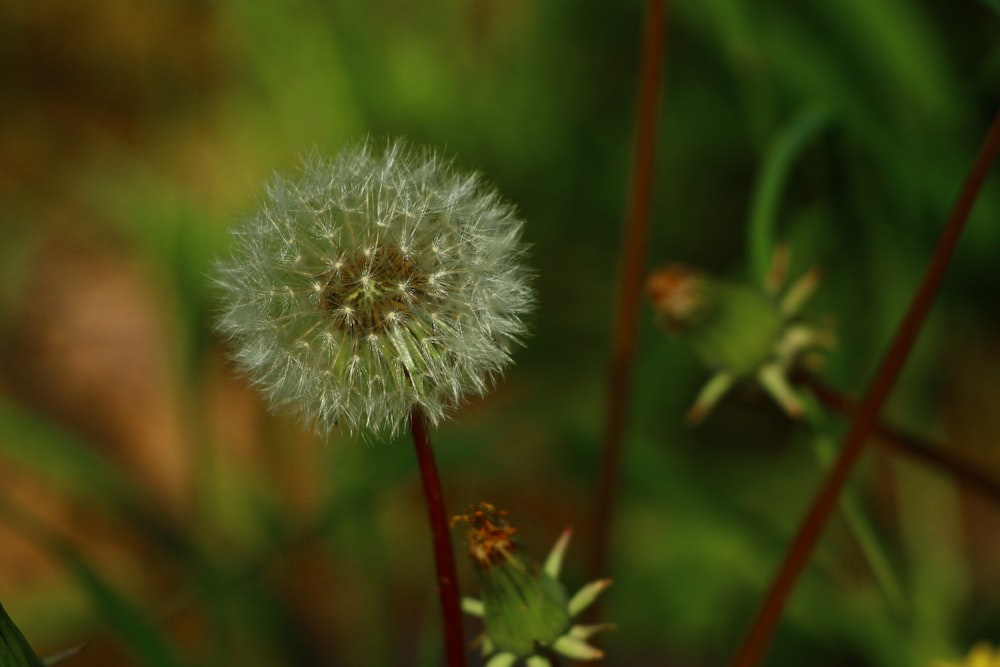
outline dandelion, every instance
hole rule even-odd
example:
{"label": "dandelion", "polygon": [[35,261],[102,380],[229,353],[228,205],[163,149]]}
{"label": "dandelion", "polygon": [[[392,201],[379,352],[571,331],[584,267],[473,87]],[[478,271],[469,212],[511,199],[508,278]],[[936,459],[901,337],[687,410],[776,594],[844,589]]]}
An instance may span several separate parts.
{"label": "dandelion", "polygon": [[579,660],[599,660],[604,653],[586,642],[594,633],[615,628],[612,624],[581,625],[573,623],[573,618],[590,606],[611,583],[611,579],[601,579],[586,585],[571,597],[557,579],[570,538],[568,528],[559,538],[543,565],[539,565],[524,553],[516,536],[518,530],[507,520],[505,512],[488,503],[480,503],[467,514],[455,517],[452,521],[469,523],[468,546],[482,592],[482,599],[463,598],[463,608],[468,614],[484,619],[485,631],[481,639],[481,648],[487,667],[508,667],[523,659],[529,667],[550,667],[553,653]]}
{"label": "dandelion", "polygon": [[414,405],[435,425],[467,395],[483,395],[510,359],[511,349],[524,332],[522,317],[532,305],[529,275],[522,264],[521,222],[510,207],[476,175],[454,173],[449,164],[430,152],[414,150],[397,140],[379,151],[366,144],[345,150],[333,160],[310,154],[296,177],[275,176],[258,208],[234,233],[235,248],[231,258],[218,264],[217,279],[226,303],[217,328],[235,340],[235,361],[278,410],[297,412],[325,433],[338,424],[369,434],[397,433]]}

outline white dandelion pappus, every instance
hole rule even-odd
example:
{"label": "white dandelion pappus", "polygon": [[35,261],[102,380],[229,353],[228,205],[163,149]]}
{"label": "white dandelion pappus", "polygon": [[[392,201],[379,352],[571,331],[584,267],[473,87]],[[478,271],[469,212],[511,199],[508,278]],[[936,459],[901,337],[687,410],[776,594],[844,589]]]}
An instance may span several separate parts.
{"label": "white dandelion pappus", "polygon": [[475,175],[457,174],[432,152],[415,150],[398,140],[379,151],[366,144],[348,148],[332,159],[313,154],[306,157],[297,179],[275,175],[257,210],[233,232],[235,248],[231,257],[217,265],[216,279],[226,304],[216,327],[234,340],[234,360],[279,410],[297,412],[324,434],[340,422],[352,431],[396,434],[416,405],[434,425],[469,394],[484,394],[510,360],[511,349],[525,332],[522,317],[534,304],[521,239],[522,224],[511,207]]}

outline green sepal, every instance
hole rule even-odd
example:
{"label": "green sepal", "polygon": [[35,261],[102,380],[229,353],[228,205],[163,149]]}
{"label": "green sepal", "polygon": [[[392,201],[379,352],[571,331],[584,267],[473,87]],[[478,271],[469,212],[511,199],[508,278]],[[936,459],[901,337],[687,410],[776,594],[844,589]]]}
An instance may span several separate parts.
{"label": "green sepal", "polygon": [[566,591],[561,584],[532,562],[526,563],[515,555],[508,555],[504,561],[476,571],[480,581],[485,611],[484,621],[486,632],[497,650],[512,653],[520,657],[526,657],[534,653],[539,645],[549,646],[568,630],[570,623]]}
{"label": "green sepal", "polygon": [[711,307],[706,309],[686,333],[693,345],[705,362],[717,369],[723,369],[738,377],[749,375],[759,365],[772,355],[775,342],[778,338],[784,324],[780,314],[771,298],[760,290],[713,281],[710,292],[712,300]]}

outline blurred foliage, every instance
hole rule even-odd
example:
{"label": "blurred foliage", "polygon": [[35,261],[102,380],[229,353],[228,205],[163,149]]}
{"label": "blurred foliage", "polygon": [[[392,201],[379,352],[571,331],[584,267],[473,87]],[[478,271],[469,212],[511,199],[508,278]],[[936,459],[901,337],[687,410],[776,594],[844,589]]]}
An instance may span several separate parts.
{"label": "blurred foliage", "polygon": [[[225,360],[225,343],[210,333],[216,298],[206,277],[234,219],[249,209],[271,169],[287,170],[302,152],[366,136],[405,135],[486,174],[523,213],[540,295],[533,336],[500,386],[434,435],[448,500],[455,513],[481,500],[507,508],[536,552],[570,523],[578,535],[563,578],[571,589],[582,583],[595,481],[618,241],[629,178],[641,3],[555,0],[371,0],[173,0],[159,3],[14,0],[0,7],[0,54],[6,79],[0,113],[0,574],[0,600],[42,656],[88,640],[71,665],[440,665],[430,546],[412,453],[404,441],[369,447],[340,437],[323,444],[288,419],[271,418]],[[848,393],[862,390],[899,319],[1000,98],[1000,22],[995,1],[824,0],[808,3],[683,0],[672,3],[650,265],[683,260],[731,280],[756,281],[771,243],[785,238],[792,248],[791,276],[819,264],[825,276],[808,315],[834,318],[839,344],[821,374]],[[602,639],[610,665],[720,665],[736,646],[822,473],[809,445],[840,436],[844,423],[794,424],[751,387],[731,394],[702,426],[688,429],[681,418],[708,374],[687,347],[664,337],[647,311],[642,326],[605,618],[620,628]],[[831,525],[785,616],[768,664],[919,665],[964,655],[975,640],[1000,640],[1000,509],[939,471],[875,449],[855,476],[854,487],[904,588],[901,610],[887,602],[846,526]],[[1000,189],[993,175],[981,195],[941,298],[886,412],[886,419],[941,440],[1000,477],[1000,272]],[[472,569],[463,567],[463,588],[474,594]]]}

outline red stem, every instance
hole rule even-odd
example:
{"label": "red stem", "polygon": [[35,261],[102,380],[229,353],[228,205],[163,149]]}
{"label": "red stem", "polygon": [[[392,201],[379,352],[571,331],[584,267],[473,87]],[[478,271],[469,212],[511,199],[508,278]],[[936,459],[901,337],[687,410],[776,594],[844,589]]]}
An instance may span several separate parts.
{"label": "red stem", "polygon": [[925,320],[981,186],[1000,148],[1000,113],[994,120],[938,242],[922,281],[888,351],[854,415],[854,419],[837,458],[801,524],[767,596],[764,601],[744,642],[732,663],[733,667],[755,667],[763,659],[790,593],[807,562],[837,502],[839,495],[877,422],[879,412],[893,387]]}
{"label": "red stem", "polygon": [[652,193],[665,42],[665,0],[648,0],[645,14],[643,45],[640,65],[635,150],[629,215],[622,246],[615,332],[612,346],[609,372],[605,430],[603,436],[603,458],[596,502],[594,546],[592,551],[591,578],[607,577],[610,527],[618,482],[622,447],[634,358],[640,299],[645,266]]}
{"label": "red stem", "polygon": [[423,413],[415,406],[410,412],[410,426],[422,479],[430,522],[437,574],[438,590],[442,607],[444,640],[447,667],[464,667],[466,663],[464,637],[455,564],[447,516],[439,477]]}

